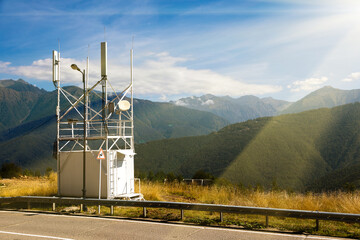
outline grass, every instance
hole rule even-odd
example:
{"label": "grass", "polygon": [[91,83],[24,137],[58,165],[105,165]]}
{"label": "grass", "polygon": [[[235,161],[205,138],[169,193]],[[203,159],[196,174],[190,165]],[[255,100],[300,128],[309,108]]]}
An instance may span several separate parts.
{"label": "grass", "polygon": [[[291,209],[351,213],[360,214],[360,192],[347,193],[345,192],[336,192],[316,194],[314,193],[289,193],[285,191],[273,191],[267,192],[256,190],[239,188],[232,186],[202,186],[179,184],[167,184],[148,182],[142,182],[141,190],[146,200],[220,204]],[[269,226],[267,230],[292,232],[344,237],[360,238],[360,224],[353,224],[338,222],[324,221],[320,221],[320,230],[316,232],[315,225],[315,220],[305,220],[289,218],[269,217]],[[28,195],[49,196],[56,195],[56,174],[52,173],[50,176],[37,178],[35,177],[15,179],[4,179],[0,180],[0,197]],[[220,223],[220,217],[219,213],[209,212],[189,211],[187,210],[183,221],[192,224],[230,226],[239,228],[254,229],[265,229],[265,217],[255,215],[223,214],[224,221]],[[147,215],[149,218],[158,219],[169,221],[180,221],[180,210],[148,208]],[[115,215],[132,218],[137,218],[142,216],[142,208],[120,207],[115,207],[114,210]],[[88,206],[88,214],[96,214],[97,210],[97,206]],[[101,207],[101,214],[106,215],[110,214],[109,208],[105,207]],[[60,207],[58,211],[64,211],[65,207]]]}
{"label": "grass", "polygon": [[[285,191],[263,191],[251,189],[238,188],[230,185],[226,186],[202,186],[179,184],[165,184],[147,182],[142,184],[142,192],[146,200],[189,202],[245,206],[277,208],[316,211],[336,212],[360,214],[360,191],[349,193],[340,191],[325,193],[289,193]],[[344,237],[360,238],[360,224],[353,224],[339,222],[325,221],[320,221],[320,229],[316,232],[315,225],[315,220],[306,220],[290,218],[269,217],[269,230],[291,231],[292,232]],[[219,213],[192,211],[185,211],[185,222],[201,224],[202,225],[214,225],[235,226],[248,229],[265,229],[265,216],[232,214],[223,214],[224,222],[219,222],[220,218]],[[149,209],[147,216],[153,218],[161,218],[171,221],[180,219],[180,212],[175,210],[161,209]]]}
{"label": "grass", "polygon": [[56,195],[57,191],[57,178],[56,173],[52,172],[46,177],[23,177],[15,179],[0,179],[0,197],[26,196],[32,196],[30,195],[39,196],[51,196]]}
{"label": "grass", "polygon": [[237,205],[243,206],[262,207],[306,210],[313,211],[326,211],[331,212],[354,213],[360,214],[360,191],[349,193],[340,191],[325,193],[289,193],[285,191],[264,191],[238,188],[233,186],[202,186],[179,184],[164,184],[147,182],[142,184],[141,190],[146,200],[165,201],[170,201],[193,202],[214,204]]}

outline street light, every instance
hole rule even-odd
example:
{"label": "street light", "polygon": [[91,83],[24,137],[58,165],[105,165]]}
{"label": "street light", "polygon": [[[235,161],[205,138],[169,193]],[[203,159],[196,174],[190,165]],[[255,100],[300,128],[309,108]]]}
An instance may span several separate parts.
{"label": "street light", "polygon": [[[76,64],[72,64],[71,67],[74,70],[76,70],[82,73],[83,86],[84,90],[84,114],[83,119],[84,119],[83,123],[84,125],[84,129],[83,148],[83,188],[82,190],[83,194],[83,198],[86,198],[86,142],[87,132],[86,128],[87,114],[87,101],[88,103],[86,90],[85,75],[85,68],[82,72],[80,69]],[[83,210],[87,209],[86,208],[85,205]]]}
{"label": "street light", "polygon": [[77,70],[77,71],[81,72],[80,68],[75,64],[72,64],[71,67],[73,70]]}

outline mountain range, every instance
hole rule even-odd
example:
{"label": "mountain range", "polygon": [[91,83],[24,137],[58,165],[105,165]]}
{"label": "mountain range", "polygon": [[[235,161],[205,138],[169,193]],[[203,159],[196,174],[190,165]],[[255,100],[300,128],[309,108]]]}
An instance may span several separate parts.
{"label": "mountain range", "polygon": [[274,99],[270,97],[264,98],[259,98],[251,95],[234,98],[228,96],[220,97],[209,94],[198,97],[192,96],[193,97],[182,98],[176,101],[171,101],[172,104],[189,108],[213,113],[227,120],[232,123],[242,122],[248,120],[268,116],[274,116],[291,113],[297,113],[309,110],[322,108],[326,107],[329,108],[346,104],[360,101],[360,89],[350,90],[342,90],[327,86],[326,86],[307,95],[301,99],[295,102],[289,102],[287,101]]}
{"label": "mountain range", "polygon": [[274,98],[259,98],[255,96],[247,95],[249,96],[243,96],[239,98],[234,98],[227,96],[223,97],[219,97],[209,94],[198,97],[194,96],[180,99],[176,101],[171,101],[174,105],[187,107],[187,108],[210,112],[215,114],[227,120],[232,123],[240,122],[261,117],[268,116],[272,116],[276,115],[283,110],[288,107],[291,103],[286,101],[273,99]]}
{"label": "mountain range", "polygon": [[[47,166],[56,167],[55,161],[51,158],[52,150],[52,145],[56,136],[56,127],[55,110],[57,102],[57,95],[56,91],[48,92],[40,89],[22,80],[6,80],[0,82],[0,110],[1,114],[0,121],[1,126],[0,137],[0,164],[5,161],[14,162],[23,167],[30,168],[43,168]],[[154,140],[175,137],[193,136],[207,134],[226,126],[229,122],[211,113],[199,111],[178,106],[168,103],[159,103],[138,99],[134,99],[134,107],[135,141],[139,143]],[[71,86],[63,88],[75,96],[81,96],[82,90],[76,87]],[[70,104],[63,104],[60,109],[64,109]]]}
{"label": "mountain range", "polygon": [[[330,87],[324,87],[308,95],[294,103],[268,98],[258,98],[254,96],[246,96],[236,99],[229,97],[218,97],[211,95],[185,98],[169,103],[135,99],[134,104],[136,152],[136,169],[140,171],[160,171],[180,173],[189,178],[197,171],[201,169],[218,177],[222,177],[234,183],[251,186],[258,184],[268,188],[276,183],[279,187],[298,191],[313,190],[338,189],[348,184],[360,187],[360,136],[358,131],[360,122],[360,104],[356,103],[360,98],[360,90],[341,90]],[[52,150],[56,132],[55,108],[56,104],[56,91],[49,92],[32,85],[22,80],[1,80],[0,85],[0,165],[4,162],[14,162],[23,167],[43,170],[49,166],[55,168],[56,162],[52,157]],[[81,96],[82,89],[69,85],[65,90],[76,96]],[[66,105],[60,107],[65,110]]]}

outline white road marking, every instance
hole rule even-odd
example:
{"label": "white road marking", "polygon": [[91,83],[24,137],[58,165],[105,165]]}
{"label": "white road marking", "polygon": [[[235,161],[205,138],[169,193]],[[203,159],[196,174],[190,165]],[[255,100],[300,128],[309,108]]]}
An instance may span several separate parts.
{"label": "white road marking", "polygon": [[[265,232],[248,230],[236,229],[231,229],[215,227],[211,227],[197,226],[177,224],[157,222],[140,221],[124,219],[118,219],[103,217],[86,216],[66,215],[61,215],[49,213],[35,213],[38,215],[58,217],[79,218],[88,219],[92,219],[108,221],[125,222],[137,223],[144,224],[149,224],[158,225],[158,224],[177,227],[182,227],[198,229],[208,229],[221,231],[225,231],[240,232],[257,234],[262,235],[267,235],[278,236],[298,238],[305,239],[330,240],[341,239],[341,238],[328,237],[309,235],[286,234],[281,233]],[[34,214],[33,212],[25,212],[11,211],[13,213],[30,214]],[[9,213],[10,211],[2,211],[0,209],[0,213],[3,212]]]}
{"label": "white road marking", "polygon": [[0,235],[1,233],[3,234],[7,234],[16,235],[25,236],[41,238],[55,239],[62,240],[74,240],[69,238],[64,238],[51,236],[41,235],[29,234],[13,232],[1,231],[0,230]]}

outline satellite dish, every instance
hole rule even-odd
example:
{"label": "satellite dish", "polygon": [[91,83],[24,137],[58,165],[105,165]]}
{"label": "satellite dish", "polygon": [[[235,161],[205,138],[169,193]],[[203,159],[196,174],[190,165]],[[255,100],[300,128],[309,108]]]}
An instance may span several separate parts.
{"label": "satellite dish", "polygon": [[126,111],[130,109],[130,105],[129,101],[125,100],[120,101],[118,104],[118,108],[119,106],[120,111]]}

